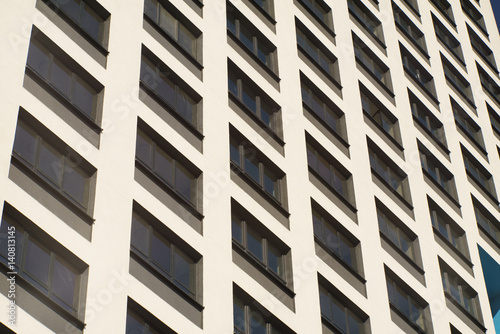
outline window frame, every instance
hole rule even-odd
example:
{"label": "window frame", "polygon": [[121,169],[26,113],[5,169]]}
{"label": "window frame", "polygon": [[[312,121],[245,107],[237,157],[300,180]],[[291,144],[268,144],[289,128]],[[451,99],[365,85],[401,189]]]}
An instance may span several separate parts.
{"label": "window frame", "polygon": [[[312,17],[330,34],[335,37],[333,22],[333,18],[332,9],[328,6],[324,0],[297,0],[303,7],[307,12],[311,14]],[[322,15],[322,19],[317,12],[322,10],[323,11]]]}
{"label": "window frame", "polygon": [[486,104],[490,118],[490,122],[493,130],[496,135],[500,136],[500,116],[487,102]]}
{"label": "window frame", "polygon": [[430,0],[450,24],[456,29],[456,24],[454,19],[453,10],[451,4],[446,0]]}
{"label": "window frame", "polygon": [[424,34],[406,14],[397,5],[394,1],[391,1],[392,5],[393,14],[396,27],[408,38],[425,57],[425,58],[429,59],[430,57],[428,54],[427,47]]}
{"label": "window frame", "polygon": [[490,97],[498,104],[500,104],[500,85],[479,65],[477,61],[476,60],[476,65],[479,76],[480,81],[483,88]]}
{"label": "window frame", "polygon": [[471,85],[459,72],[446,58],[442,53],[440,53],[443,70],[445,78],[448,84],[452,86],[467,103],[474,109],[476,109]]}
{"label": "window frame", "polygon": [[[489,239],[500,249],[500,223],[472,194],[471,196],[473,204],[476,221],[476,223],[479,229],[485,232]],[[478,216],[481,216],[482,219],[479,219]]]}
{"label": "window frame", "polygon": [[493,52],[486,44],[479,35],[477,35],[473,29],[466,23],[468,33],[470,42],[473,49],[485,62],[493,71],[498,74],[499,72],[497,67],[495,58]]}
{"label": "window frame", "polygon": [[434,14],[431,14],[435,33],[436,37],[446,48],[454,57],[455,59],[459,61],[462,66],[466,66],[465,62],[462,48],[460,43],[457,38],[455,38],[451,32],[446,28]]}
{"label": "window frame", "polygon": [[[462,154],[465,170],[467,175],[474,180],[476,184],[480,187],[489,198],[494,201],[497,206],[499,204],[492,174],[487,171],[477,160],[466,148],[461,144],[461,148]],[[474,170],[470,170],[470,168],[474,168]],[[484,184],[487,183],[487,185]]]}
{"label": "window frame", "polygon": [[486,27],[483,15],[480,12],[469,0],[460,0],[462,10],[466,15],[479,29],[487,38],[489,36]]}
{"label": "window frame", "polygon": [[460,130],[466,134],[466,135],[472,142],[480,151],[482,153],[487,155],[484,140],[482,133],[481,128],[468,114],[454,99],[450,97],[450,100],[454,117],[455,124]]}
{"label": "window frame", "polygon": [[377,18],[378,17],[369,10],[361,1],[357,0],[348,0],[347,3],[349,12],[355,19],[364,29],[369,35],[373,37],[380,46],[384,49],[386,48],[383,29],[381,21]]}
{"label": "window frame", "polygon": [[423,90],[426,94],[433,102],[438,103],[437,96],[434,79],[432,75],[423,67],[421,63],[417,61],[405,47],[400,43],[399,43],[402,62],[404,72],[408,75],[417,86]]}

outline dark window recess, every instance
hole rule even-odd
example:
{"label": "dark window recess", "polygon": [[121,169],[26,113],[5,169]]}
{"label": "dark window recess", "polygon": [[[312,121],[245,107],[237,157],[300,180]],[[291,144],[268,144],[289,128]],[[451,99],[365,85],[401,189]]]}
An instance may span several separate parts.
{"label": "dark window recess", "polygon": [[405,71],[433,100],[437,100],[437,95],[436,93],[434,79],[430,74],[421,64],[421,63],[414,58],[409,51],[400,44],[400,48],[403,65]]}
{"label": "dark window recess", "polygon": [[402,0],[416,15],[420,17],[420,15],[417,0]]}
{"label": "dark window recess", "polygon": [[486,28],[485,21],[483,16],[472,3],[468,0],[460,0],[462,9],[463,11],[473,22],[487,37],[488,35]]}
{"label": "dark window recess", "polygon": [[467,25],[470,41],[472,47],[491,68],[498,72],[496,63],[494,55],[492,51],[486,44],[474,31],[469,25]]}
{"label": "dark window recess", "polygon": [[398,120],[384,105],[384,104],[377,99],[365,86],[359,83],[362,106],[362,109],[365,115],[366,115],[381,128],[386,135],[393,139],[399,144],[401,143],[401,138]]}
{"label": "dark window recess", "polygon": [[126,334],[138,333],[159,334],[162,333],[158,330],[143,317],[133,310],[129,308],[127,309],[126,328]]}
{"label": "dark window recess", "polygon": [[196,128],[200,128],[199,119],[200,117],[198,109],[202,98],[190,88],[170,69],[149,52],[141,56],[141,63],[140,78],[141,82],[163,102],[167,104],[169,108]]}
{"label": "dark window recess", "polygon": [[273,0],[248,0],[252,3],[266,12],[270,17],[274,17]]}
{"label": "dark window recess", "polygon": [[393,2],[392,3],[393,13],[396,26],[418,47],[416,48],[423,51],[427,57],[427,49],[424,35],[422,32],[404,12]]}
{"label": "dark window recess", "polygon": [[73,71],[73,66],[69,66],[61,57],[56,55],[39,41],[31,38],[27,61],[27,66],[58,92],[62,97],[70,103],[84,116],[96,123],[97,117],[98,94],[103,90],[103,86],[99,87],[90,83],[80,75]]}
{"label": "dark window recess", "polygon": [[333,25],[331,9],[323,0],[298,0],[303,6],[313,13],[313,14],[322,24],[326,25],[329,29],[333,31]]}
{"label": "dark window recess", "polygon": [[319,211],[313,208],[312,211],[312,216],[314,232],[315,237],[334,254],[346,264],[360,274],[361,268],[361,263],[358,263],[358,259],[360,254],[360,242],[351,235],[349,235],[344,231],[339,228],[340,223],[334,222],[320,213]]}
{"label": "dark window recess", "polygon": [[474,100],[470,83],[466,80],[450,62],[441,54],[441,58],[445,77],[448,83],[457,90],[460,95],[473,107],[475,108]]}
{"label": "dark window recess", "polygon": [[377,204],[377,215],[380,233],[387,237],[394,246],[400,250],[410,259],[415,263],[417,263],[417,259],[416,248],[417,238],[415,234],[410,234],[407,228],[402,229],[401,226],[404,224],[391,215],[386,214],[385,209],[383,209]]}
{"label": "dark window recess", "polygon": [[488,75],[486,71],[476,62],[478,72],[479,76],[482,86],[491,97],[499,104],[500,104],[500,87],[492,77]]}
{"label": "dark window recess", "polygon": [[487,108],[489,113],[492,129],[494,130],[496,134],[500,136],[500,115],[488,104],[487,103]]}
{"label": "dark window recess", "polygon": [[167,6],[157,0],[145,0],[144,7],[144,14],[152,20],[160,29],[166,33],[184,50],[195,59],[198,59],[198,41],[201,37],[201,31],[200,31],[171,5]]}
{"label": "dark window recess", "polygon": [[469,116],[465,110],[464,110],[450,97],[453,112],[456,125],[459,128],[481,149],[485,152],[485,147],[482,133],[481,129],[477,123],[475,123],[473,119]]}
{"label": "dark window recess", "polygon": [[[78,318],[83,318],[80,308],[83,284],[82,275],[88,267],[72,254],[69,258],[63,255],[69,252],[54,240],[49,241],[49,236],[42,238],[40,233],[36,233],[26,228],[8,214],[4,213],[0,225],[0,262],[6,267],[8,272],[15,272],[27,282],[70,314]],[[15,254],[8,251],[15,245]],[[57,243],[57,247],[50,246]]]}
{"label": "dark window recess", "polygon": [[43,135],[36,129],[30,126],[24,121],[20,119],[17,125],[16,134],[13,149],[13,155],[25,165],[71,202],[86,213],[91,212],[91,188],[93,188],[93,176],[96,172],[96,169],[68,147],[52,134],[48,135]]}
{"label": "dark window recess", "polygon": [[307,78],[303,75],[301,75],[301,90],[303,106],[310,112],[311,112],[318,117],[334,132],[347,142],[347,135],[345,123],[345,116],[343,112],[318,88]]}
{"label": "dark window recess", "polygon": [[192,298],[196,298],[196,265],[201,257],[194,258],[176,244],[171,242],[169,237],[138,214],[135,211],[132,216],[131,243],[131,251],[146,262],[164,277],[173,283],[181,290]]}
{"label": "dark window recess", "polygon": [[232,62],[228,61],[228,91],[231,97],[232,97],[241,103],[250,114],[256,117],[256,121],[273,132],[273,133],[281,137],[281,122],[279,114],[280,106],[266,94],[263,90],[235,65]]}
{"label": "dark window recess", "polygon": [[442,42],[447,49],[463,64],[465,64],[462,50],[460,42],[453,35],[432,13],[432,18],[435,32],[437,39]]}
{"label": "dark window recess", "polygon": [[463,146],[461,146],[464,163],[467,174],[472,177],[473,180],[490,196],[497,202],[497,197],[492,175],[484,168],[480,162],[475,159],[471,153],[466,150]]}
{"label": "dark window recess", "polygon": [[340,78],[337,58],[329,51],[327,47],[320,42],[303,24],[297,22],[296,29],[296,35],[298,48],[312,59],[314,64],[323,71],[328,74],[337,86],[340,86]]}
{"label": "dark window recess", "polygon": [[197,208],[198,196],[198,182],[201,172],[183,162],[179,161],[176,153],[164,148],[150,136],[140,129],[137,131],[136,154],[136,160],[138,161],[172,190],[193,206]]}
{"label": "dark window recess", "polygon": [[227,30],[235,37],[254,55],[268,68],[277,75],[278,69],[276,51],[276,47],[243,15],[229,2],[227,4]]}
{"label": "dark window recess", "polygon": [[357,62],[363,66],[377,81],[379,81],[381,85],[392,93],[392,83],[389,69],[369,48],[362,40],[353,33],[353,38],[355,58]]}
{"label": "dark window recess", "polygon": [[446,0],[430,0],[436,7],[447,20],[455,27],[456,25],[454,20],[453,11],[450,3]]}
{"label": "dark window recess", "polygon": [[350,13],[370,34],[374,36],[378,43],[384,46],[384,37],[383,32],[382,25],[380,21],[361,1],[357,0],[348,0],[348,8]]}
{"label": "dark window recess", "polygon": [[237,135],[232,135],[230,141],[230,159],[232,163],[254,182],[254,184],[271,196],[281,204],[282,202],[282,188],[281,183],[284,182],[284,173],[250,143],[245,139]]}
{"label": "dark window recess", "polygon": [[443,124],[439,120],[418,98],[408,89],[409,98],[411,106],[411,110],[415,121],[430,133],[432,138],[445,148],[447,147],[446,139]]}
{"label": "dark window recess", "polygon": [[104,47],[106,47],[105,37],[106,33],[106,26],[105,22],[109,17],[109,13],[103,16],[99,13],[90,5],[88,1],[82,0],[42,0],[54,5],[57,10],[59,10],[94,40]]}
{"label": "dark window recess", "polygon": [[458,204],[458,197],[455,183],[453,174],[422,144],[418,140],[418,146],[420,155],[421,165],[425,175],[429,176],[433,180],[440,186],[443,191],[447,194]]}
{"label": "dark window recess", "polygon": [[475,215],[477,224],[491,239],[495,241],[500,248],[500,222],[477,200],[473,196],[473,202]]}

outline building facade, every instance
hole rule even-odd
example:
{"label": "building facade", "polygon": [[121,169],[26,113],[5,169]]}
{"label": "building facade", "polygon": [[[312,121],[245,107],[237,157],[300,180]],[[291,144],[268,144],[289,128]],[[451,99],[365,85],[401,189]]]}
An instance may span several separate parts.
{"label": "building facade", "polygon": [[489,0],[3,0],[0,15],[2,121],[0,125],[0,305],[0,333],[236,333],[240,334],[313,333],[379,334],[420,333],[493,333],[500,330],[500,212],[498,197],[500,170],[500,39]]}

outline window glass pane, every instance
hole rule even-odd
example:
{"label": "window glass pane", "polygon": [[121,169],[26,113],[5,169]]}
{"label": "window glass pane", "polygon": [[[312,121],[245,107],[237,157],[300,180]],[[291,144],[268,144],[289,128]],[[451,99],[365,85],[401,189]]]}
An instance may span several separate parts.
{"label": "window glass pane", "polygon": [[194,282],[195,282],[194,271],[194,263],[192,259],[179,249],[175,247],[174,260],[174,279],[183,286],[188,293],[193,294],[195,289]]}
{"label": "window glass pane", "polygon": [[60,8],[71,18],[76,22],[79,22],[79,18],[80,6],[81,5],[80,0],[56,0]]}
{"label": "window glass pane", "polygon": [[321,156],[318,156],[318,172],[323,179],[329,184],[331,184],[331,177],[330,166],[328,162]]}
{"label": "window glass pane", "polygon": [[271,52],[266,46],[261,43],[258,43],[258,46],[257,55],[260,60],[269,67],[272,64],[270,63],[271,57]]}
{"label": "window glass pane", "polygon": [[158,82],[157,93],[159,96],[173,108],[175,109],[175,104],[176,88],[174,83],[170,81],[167,77],[168,73],[164,72],[163,71],[160,75]]}
{"label": "window glass pane", "polygon": [[245,26],[240,24],[240,34],[239,38],[243,43],[250,51],[254,52],[253,45],[253,37],[252,35]]}
{"label": "window glass pane", "polygon": [[234,96],[238,97],[238,93],[237,80],[236,76],[233,72],[229,72],[228,75],[228,91],[235,95]]}
{"label": "window glass pane", "polygon": [[394,286],[393,282],[388,279],[387,280],[387,285],[389,301],[394,304],[396,304],[395,286]]}
{"label": "window glass pane", "polygon": [[398,287],[396,290],[396,305],[399,310],[409,319],[410,319],[410,311],[409,304],[406,293],[401,290]]}
{"label": "window glass pane", "polygon": [[148,248],[149,240],[148,225],[141,219],[134,214],[133,213],[132,221],[131,244],[134,248],[141,252],[143,255],[148,256],[149,254],[149,246]]}
{"label": "window glass pane", "polygon": [[273,128],[272,123],[273,115],[272,108],[268,105],[261,99],[261,103],[260,118],[269,128]]}
{"label": "window glass pane", "polygon": [[268,265],[274,272],[280,276],[283,276],[284,272],[283,271],[283,257],[280,251],[272,245],[271,246],[268,242]]}
{"label": "window glass pane", "polygon": [[151,260],[163,270],[167,274],[171,275],[170,260],[171,258],[170,251],[171,253],[170,244],[164,237],[160,235],[154,230],[151,242]]}
{"label": "window glass pane", "polygon": [[314,233],[318,238],[323,239],[324,239],[323,232],[323,224],[319,215],[314,210],[313,212],[313,227]]}
{"label": "window glass pane", "polygon": [[38,42],[32,41],[29,48],[29,52],[27,62],[30,67],[43,77],[47,79],[48,75],[49,63],[49,53],[47,49]]}
{"label": "window glass pane", "polygon": [[150,139],[144,136],[143,132],[138,131],[137,135],[136,150],[136,158],[138,159],[147,165],[147,166],[152,167],[152,155],[151,148],[152,150]]}
{"label": "window glass pane", "polygon": [[[64,171],[63,186],[63,190],[79,203],[83,206],[86,206],[87,190],[87,180],[88,176],[81,170],[68,165],[67,162]],[[68,159],[65,160],[68,161]]]}
{"label": "window glass pane", "polygon": [[27,247],[25,257],[24,270],[34,278],[37,279],[38,283],[44,284],[42,285],[34,283],[43,290],[46,290],[48,283],[48,279],[50,260],[50,252],[43,247],[39,242],[31,238],[28,240]]}
{"label": "window glass pane", "polygon": [[70,99],[71,94],[72,72],[63,64],[58,60],[54,59],[51,70],[50,81],[55,88],[64,95]]}
{"label": "window glass pane", "polygon": [[415,301],[411,299],[410,302],[410,310],[411,314],[410,315],[410,319],[420,327],[420,328],[425,329],[424,319],[424,315],[420,308],[416,303]]}
{"label": "window glass pane", "polygon": [[97,41],[101,41],[101,30],[103,19],[91,8],[88,5],[84,4],[83,9],[81,13],[81,26],[91,37]]}
{"label": "window glass pane", "polygon": [[321,314],[326,318],[331,321],[333,320],[332,316],[331,303],[328,293],[321,285],[320,287],[320,302]]}
{"label": "window glass pane", "polygon": [[233,13],[232,13],[228,11],[227,14],[227,29],[233,33],[236,37],[236,19]]}
{"label": "window glass pane", "polygon": [[[57,258],[56,259],[54,265],[54,271],[52,281],[53,292],[63,301],[69,306],[73,309],[74,303],[76,290],[77,278],[77,272],[72,268],[68,265],[62,262]],[[72,311],[70,308],[70,312]]]}
{"label": "window glass pane", "polygon": [[144,319],[142,319],[139,315],[134,312],[130,310],[127,311],[126,330],[126,334],[142,334],[144,333],[145,325]]}
{"label": "window glass pane", "polygon": [[242,224],[240,220],[235,218],[232,218],[231,223],[232,221],[232,238],[242,244]]}
{"label": "window glass pane", "polygon": [[308,164],[313,170],[318,171],[317,160],[316,156],[316,152],[312,146],[308,144],[307,147],[307,156]]}
{"label": "window glass pane", "polygon": [[177,40],[177,30],[176,32],[177,24],[177,20],[169,13],[167,11],[164,7],[160,6],[160,19],[159,17],[160,23],[160,27],[166,31],[169,34],[176,40]]}
{"label": "window glass pane", "polygon": [[321,119],[325,119],[325,111],[323,107],[323,103],[319,97],[315,95],[313,95],[312,100],[312,109]]}
{"label": "window glass pane", "polygon": [[62,157],[60,154],[46,143],[42,141],[41,143],[39,155],[38,168],[42,173],[59,187],[61,183],[62,170],[63,166],[61,161]]}
{"label": "window glass pane", "polygon": [[247,86],[243,85],[242,97],[242,101],[252,112],[257,113],[256,99],[256,95],[254,91]]}
{"label": "window glass pane", "polygon": [[158,9],[158,2],[155,0],[145,0],[144,11],[144,13],[156,23],[157,23]]}
{"label": "window glass pane", "polygon": [[266,334],[266,324],[261,314],[255,311],[251,310],[250,315],[250,334]]}
{"label": "window glass pane", "polygon": [[233,312],[234,326],[235,332],[240,333],[246,333],[246,324],[245,317],[244,306],[238,299],[234,298],[233,307]]}
{"label": "window glass pane", "polygon": [[154,164],[154,169],[155,173],[159,176],[165,181],[172,185],[173,183],[172,176],[173,178],[173,161],[171,157],[157,146],[155,147]]}
{"label": "window glass pane", "polygon": [[194,101],[190,96],[180,89],[178,89],[176,109],[177,112],[192,124],[196,125],[195,114],[196,109],[196,105]]}
{"label": "window glass pane", "polygon": [[410,258],[413,258],[413,253],[412,242],[406,234],[404,234],[400,229],[400,234],[401,250],[407,254]]}
{"label": "window glass pane", "polygon": [[336,300],[332,300],[332,302],[333,322],[342,330],[346,333],[347,333],[347,324],[344,306],[337,301]]}
{"label": "window glass pane", "polygon": [[175,184],[175,188],[182,196],[191,201],[194,201],[195,195],[195,187],[196,181],[192,173],[191,173],[184,167],[178,163],[176,163]]}
{"label": "window glass pane", "polygon": [[180,46],[190,53],[193,57],[196,57],[196,38],[193,33],[190,32],[186,27],[181,24],[179,24],[179,42]]}
{"label": "window glass pane", "polygon": [[255,156],[254,150],[246,150],[245,153],[245,172],[252,178],[257,182],[260,184],[260,179],[258,161],[256,161]]}
{"label": "window glass pane", "polygon": [[349,334],[358,334],[362,333],[362,330],[360,325],[360,321],[358,320],[352,315],[351,315],[349,311],[348,315],[349,329]]}
{"label": "window glass pane", "polygon": [[312,97],[311,92],[303,83],[301,86],[302,100],[304,103],[310,107],[312,102],[311,103]]}
{"label": "window glass pane", "polygon": [[345,178],[338,170],[334,169],[333,170],[333,184],[334,189],[338,191],[344,197],[348,197],[348,191],[347,187],[344,187],[346,179]]}
{"label": "window glass pane", "polygon": [[387,235],[389,238],[396,246],[401,247],[399,242],[398,231],[396,227],[392,223],[388,223],[387,226],[388,235]]}
{"label": "window glass pane", "polygon": [[33,166],[35,164],[36,144],[36,134],[29,128],[23,124],[19,123],[16,130],[15,140],[13,150],[22,157]]}
{"label": "window glass pane", "polygon": [[235,140],[231,140],[230,147],[230,160],[236,164],[236,165],[241,166],[240,156],[239,151],[239,147],[238,143],[235,142]]}
{"label": "window glass pane", "polygon": [[152,62],[144,57],[142,57],[141,62],[140,76],[140,80],[144,83],[150,88],[154,90],[155,89],[155,85],[156,67]]}
{"label": "window glass pane", "polygon": [[331,250],[337,254],[339,254],[339,243],[338,239],[337,232],[330,224],[325,224],[324,227],[325,235],[325,239],[324,241],[330,250]]}
{"label": "window glass pane", "polygon": [[247,249],[261,261],[263,261],[263,254],[262,237],[255,231],[249,227],[247,225]]}
{"label": "window glass pane", "polygon": [[88,116],[93,119],[95,119],[95,107],[96,91],[88,84],[81,79],[82,78],[77,77],[74,83],[74,89],[72,95],[72,100],[75,105]]}
{"label": "window glass pane", "polygon": [[350,241],[348,241],[345,237],[341,236],[340,239],[340,255],[342,259],[344,261],[352,266],[354,265],[353,261],[352,252],[355,250],[351,249],[352,247]]}
{"label": "window glass pane", "polygon": [[326,118],[325,120],[328,125],[334,130],[337,132],[341,131],[340,130],[340,124],[338,121],[339,118],[327,105],[326,110]]}
{"label": "window glass pane", "polygon": [[265,191],[266,191],[274,197],[277,198],[278,196],[278,180],[276,176],[271,171],[266,168],[264,168],[264,187]]}

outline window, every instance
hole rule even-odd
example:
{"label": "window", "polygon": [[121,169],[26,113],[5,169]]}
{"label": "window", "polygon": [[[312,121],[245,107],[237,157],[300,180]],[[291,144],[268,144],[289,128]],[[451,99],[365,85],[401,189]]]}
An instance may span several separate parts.
{"label": "window", "polygon": [[425,175],[435,181],[436,184],[449,196],[454,200],[454,202],[458,203],[458,195],[457,195],[455,183],[453,175],[426,147],[417,140],[420,156],[421,164],[424,174]]}
{"label": "window", "polygon": [[[142,260],[156,272],[173,284],[183,292],[192,298],[196,298],[196,266],[201,256],[194,257],[187,252],[177,243],[172,242],[172,238],[168,234],[172,235],[171,231],[162,230],[160,224],[153,224],[135,211],[132,215],[131,242],[131,252]],[[192,254],[194,250],[189,251]]]}
{"label": "window", "polygon": [[479,201],[473,197],[472,197],[477,224],[480,228],[482,230],[500,247],[500,223]]}
{"label": "window", "polygon": [[[198,54],[202,54],[198,50],[198,40],[201,36],[201,32],[168,2],[161,2],[157,0],[145,0],[144,13],[153,23],[170,37],[178,45],[194,59],[199,60]],[[164,3],[169,5],[167,7]]]}
{"label": "window", "polygon": [[435,32],[437,38],[452,54],[455,58],[459,60],[461,64],[465,64],[464,62],[464,58],[460,42],[456,39],[450,31],[432,14],[432,18]]}
{"label": "window", "polygon": [[[64,100],[77,110],[78,116],[82,116],[96,123],[98,118],[98,95],[103,89],[102,85],[96,83],[94,78],[91,80],[87,79],[90,75],[77,65],[75,65],[73,60],[68,60],[69,56],[54,52],[45,46],[41,41],[32,38],[30,44],[27,61],[27,67],[52,88]],[[76,67],[78,73],[74,72]]]}
{"label": "window", "polygon": [[403,33],[405,35],[409,38],[411,42],[415,44],[419,50],[423,51],[428,59],[427,53],[427,49],[424,35],[422,32],[404,12],[392,1],[393,14],[394,14],[395,23],[398,29],[400,29]]}
{"label": "window", "polygon": [[384,42],[384,38],[383,34],[382,25],[380,21],[361,1],[357,0],[348,0],[348,8],[350,13],[362,26],[366,30],[373,36],[374,36],[378,43],[385,47]]}
{"label": "window", "polygon": [[420,17],[418,6],[417,0],[401,0],[416,14]]}
{"label": "window", "polygon": [[401,140],[400,135],[399,126],[397,118],[385,107],[383,103],[378,100],[364,85],[359,82],[360,91],[362,106],[363,113],[368,116],[370,120],[377,124],[380,129],[388,136],[400,144]]}
{"label": "window", "polygon": [[409,99],[410,101],[413,118],[417,123],[431,135],[431,138],[444,148],[447,148],[446,138],[445,135],[443,125],[433,113],[408,89]]}
{"label": "window", "polygon": [[254,117],[258,124],[270,130],[277,135],[281,128],[279,113],[280,107],[254,82],[237,67],[232,62],[228,60],[228,91],[229,97],[238,101],[238,103],[242,104],[244,110]]}
{"label": "window", "polygon": [[483,16],[472,3],[468,0],[460,0],[462,9],[463,11],[473,22],[487,37],[488,35],[485,23]]}
{"label": "window", "polygon": [[367,332],[365,329],[366,316],[360,316],[360,311],[354,310],[358,307],[351,306],[352,302],[348,301],[341,293],[333,290],[333,288],[327,288],[326,284],[320,282],[319,289],[321,314],[322,322],[335,333],[339,332],[347,334],[363,334]]}
{"label": "window", "polygon": [[482,318],[480,313],[479,302],[477,292],[472,289],[462,278],[443,261],[439,258],[443,287],[446,298],[451,299],[460,305],[463,310],[464,310],[474,318],[478,320],[482,324]]}
{"label": "window", "polygon": [[483,151],[485,151],[484,141],[482,134],[481,129],[478,124],[475,123],[472,118],[468,115],[466,111],[464,110],[450,97],[453,112],[455,120],[456,126],[461,130],[471,139],[473,143],[477,146]]}
{"label": "window", "polygon": [[348,202],[352,202],[354,196],[352,186],[352,176],[348,171],[314,140],[309,136],[306,137],[307,145],[307,157],[309,169],[313,171],[320,179],[329,185],[337,193]]}
{"label": "window", "polygon": [[469,258],[467,246],[466,236],[464,230],[446,214],[444,210],[440,208],[440,206],[429,197],[427,197],[431,221],[434,231],[437,234],[443,238],[447,241],[448,245],[451,245],[453,249],[457,251],[468,259]]}
{"label": "window", "polygon": [[[91,189],[94,189],[96,169],[92,166],[47,129],[29,116],[22,117],[18,121],[13,149],[13,158],[20,162],[37,176],[41,178],[46,185],[57,194],[63,196],[64,200],[69,202],[84,212],[90,214],[92,210]],[[33,127],[27,124],[38,125],[40,126]],[[22,115],[27,114],[21,111]]]}
{"label": "window", "polygon": [[347,142],[347,135],[345,127],[345,118],[344,114],[329,98],[306,77],[301,72],[301,84],[302,102],[304,107],[307,111],[321,119],[323,123],[335,133]]}
{"label": "window", "polygon": [[397,279],[387,275],[387,267],[386,269],[386,278],[389,302],[391,307],[397,310],[398,315],[414,326],[415,326],[426,334],[426,310],[428,306],[417,294],[398,278]]}
{"label": "window", "polygon": [[140,80],[144,87],[156,97],[160,100],[162,105],[169,111],[186,121],[195,128],[200,128],[199,120],[200,116],[199,113],[201,97],[188,86],[170,69],[165,65],[148,50],[144,47],[141,61]]}
{"label": "window", "polygon": [[487,108],[489,113],[491,124],[493,129],[497,135],[500,135],[500,115],[498,115],[496,111],[489,105],[487,103]]}
{"label": "window", "polygon": [[485,191],[487,195],[491,197],[497,203],[497,197],[492,175],[474,158],[472,154],[467,151],[463,146],[461,146],[464,163],[467,174]]}
{"label": "window", "polygon": [[125,334],[177,334],[136,302],[130,298],[128,298],[127,312],[126,321],[126,330]]}
{"label": "window", "polygon": [[456,69],[441,53],[441,59],[442,61],[444,74],[447,81],[474,109],[475,107],[474,100],[471,87],[469,83]]}
{"label": "window", "polygon": [[266,157],[249,142],[243,137],[234,131],[235,133],[231,135],[230,144],[230,156],[231,164],[235,167],[251,180],[255,185],[280,203],[282,203],[282,187],[281,183],[284,182],[284,173],[280,170]]}
{"label": "window", "polygon": [[256,27],[239,12],[229,1],[227,4],[227,26],[228,34],[230,31],[230,36],[234,36],[250,53],[258,58],[260,62],[276,74],[278,69],[276,63],[277,59],[276,54],[276,48],[263,34],[258,31]]}
{"label": "window", "polygon": [[270,17],[274,17],[273,2],[275,0],[249,0],[250,2],[259,8],[260,8],[266,12]]}
{"label": "window", "polygon": [[446,0],[431,0],[431,1],[446,19],[455,27],[456,25],[454,21],[454,18],[452,8],[450,3]]}
{"label": "window", "polygon": [[398,249],[402,252],[415,263],[417,262],[417,257],[415,244],[417,243],[417,237],[400,221],[396,217],[391,214],[387,214],[388,210],[377,202],[377,215],[380,233],[384,236]]}
{"label": "window", "polygon": [[[97,4],[95,4],[96,7],[100,7],[98,11],[85,0],[42,0],[51,4],[55,7],[55,12],[62,16],[70,19],[72,23],[76,25],[101,46],[106,47],[106,28],[107,30],[106,22],[110,14]],[[63,15],[59,12],[60,10]]]}
{"label": "window", "polygon": [[392,85],[389,68],[374,54],[362,40],[353,33],[353,38],[355,58],[357,63],[359,64],[382,85],[386,89],[392,94]]}
{"label": "window", "polygon": [[405,71],[424,91],[432,100],[436,101],[437,98],[434,81],[433,77],[429,74],[421,64],[421,63],[416,60],[407,49],[400,44],[401,55],[403,63],[403,67]]}
{"label": "window", "polygon": [[486,71],[476,62],[478,72],[479,76],[482,86],[486,91],[496,102],[500,104],[500,87],[492,77],[488,75]]}
{"label": "window", "polygon": [[327,217],[314,207],[312,210],[312,216],[315,239],[323,246],[327,248],[329,252],[346,264],[355,271],[359,273],[361,268],[361,263],[359,263],[360,249],[359,241],[351,235],[336,221],[334,221],[332,217]]}
{"label": "window", "polygon": [[333,30],[333,24],[332,19],[331,8],[322,0],[297,0],[310,12],[324,25],[330,30]]}
{"label": "window", "polygon": [[[50,302],[41,299],[41,302],[50,307],[57,313],[66,312],[79,319],[83,319],[83,309],[81,308],[83,295],[81,291],[84,287],[84,277],[88,266],[56,241],[6,203],[4,208],[9,208],[13,215],[7,214],[5,209],[0,224],[0,266],[5,266],[5,270],[16,273],[23,279],[15,282],[19,284],[27,283],[48,298]],[[15,261],[8,251],[12,243],[15,239]],[[52,307],[52,303],[56,303],[58,307]]]}
{"label": "window", "polygon": [[191,204],[191,206],[197,207],[198,195],[198,179],[202,172],[198,170],[194,166],[190,166],[185,158],[180,156],[173,148],[164,150],[163,145],[159,144],[160,140],[154,139],[152,135],[148,135],[145,131],[138,129],[137,133],[136,152],[136,161],[153,175],[163,184],[164,184],[183,200]]}
{"label": "window", "polygon": [[484,42],[481,37],[480,38],[468,24],[467,27],[471,44],[472,47],[491,68],[497,72],[497,68],[495,59],[492,50]]}
{"label": "window", "polygon": [[296,33],[298,48],[301,52],[308,56],[309,59],[320,69],[325,72],[334,83],[338,86],[340,85],[340,79],[337,58],[302,24],[298,21],[296,21]]}

